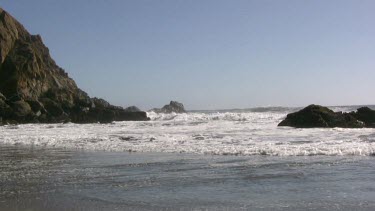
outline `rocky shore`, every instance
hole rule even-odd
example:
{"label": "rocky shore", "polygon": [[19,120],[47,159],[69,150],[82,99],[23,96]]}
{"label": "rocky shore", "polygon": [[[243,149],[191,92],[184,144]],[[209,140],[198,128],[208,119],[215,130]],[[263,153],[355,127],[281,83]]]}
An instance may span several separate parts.
{"label": "rocky shore", "polygon": [[102,99],[94,98],[89,97],[87,93],[78,88],[74,80],[70,78],[66,72],[56,64],[49,54],[49,49],[44,45],[40,35],[31,35],[20,23],[4,10],[0,8],[0,124],[21,123],[56,123],[60,122],[91,123],[97,122],[106,123],[114,121],[141,120],[141,121],[148,120],[146,112],[141,111],[135,107],[124,109],[122,107],[114,106]]}
{"label": "rocky shore", "polygon": [[310,105],[297,112],[288,114],[285,120],[281,121],[278,126],[287,126],[299,128],[331,128],[335,127],[348,128],[375,128],[375,111],[367,107],[362,107],[352,112],[347,113],[341,112],[335,112],[326,107],[318,105]]}

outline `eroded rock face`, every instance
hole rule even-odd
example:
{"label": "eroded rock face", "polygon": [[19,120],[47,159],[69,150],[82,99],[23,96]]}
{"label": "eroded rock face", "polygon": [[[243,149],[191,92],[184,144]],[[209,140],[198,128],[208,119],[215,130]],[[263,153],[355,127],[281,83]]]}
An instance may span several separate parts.
{"label": "eroded rock face", "polygon": [[70,78],[66,72],[56,64],[49,54],[49,50],[43,43],[41,36],[37,35],[30,35],[24,27],[15,19],[0,7],[0,118],[3,123],[11,122],[15,123],[38,122],[64,122],[68,121],[89,123],[90,122],[103,122],[131,120],[148,120],[146,113],[139,111],[130,113],[119,107],[113,106],[104,100],[96,98],[90,98],[85,92],[78,88],[74,80]]}
{"label": "eroded rock face", "polygon": [[287,126],[299,128],[331,128],[336,127],[349,128],[353,128],[374,127],[375,119],[375,112],[369,108],[365,107],[359,109],[355,112],[345,113],[339,112],[335,112],[326,107],[321,106],[317,105],[310,105],[305,108],[297,112],[293,113],[287,115],[286,119],[280,122],[278,126]]}
{"label": "eroded rock face", "polygon": [[149,110],[158,113],[173,113],[171,112],[178,113],[186,113],[186,111],[183,104],[176,101],[170,101],[170,104],[166,105],[159,109],[160,108],[156,108]]}

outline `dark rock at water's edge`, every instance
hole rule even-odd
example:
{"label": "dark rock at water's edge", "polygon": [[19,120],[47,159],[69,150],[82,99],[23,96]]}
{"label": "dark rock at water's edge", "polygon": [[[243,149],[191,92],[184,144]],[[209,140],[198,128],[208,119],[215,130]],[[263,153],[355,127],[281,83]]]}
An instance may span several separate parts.
{"label": "dark rock at water's edge", "polygon": [[125,108],[125,111],[130,112],[140,112],[141,111],[138,107],[134,106],[130,106],[130,107]]}
{"label": "dark rock at water's edge", "polygon": [[360,121],[362,121],[366,126],[367,127],[375,128],[375,111],[367,107],[362,107],[358,109],[357,108],[357,112],[351,112],[352,115]]}
{"label": "dark rock at water's edge", "polygon": [[288,114],[285,120],[281,121],[278,126],[287,126],[299,128],[334,128],[332,127],[350,128],[375,127],[375,111],[367,107],[360,108],[356,111],[348,113],[339,112],[335,112],[326,107],[318,105],[310,105],[297,112]]}
{"label": "dark rock at water's edge", "polygon": [[104,122],[134,120],[148,120],[146,113],[139,110],[131,109],[127,110],[116,106],[111,105],[103,99],[91,98],[83,91],[77,87],[76,83],[68,75],[63,69],[59,67],[51,57],[49,53],[49,49],[43,44],[42,39],[39,35],[30,35],[28,31],[15,19],[0,7],[0,124],[17,123],[49,123],[66,122],[85,123]]}
{"label": "dark rock at water's edge", "polygon": [[176,101],[170,101],[170,104],[166,105],[161,108],[156,108],[149,110],[158,113],[173,113],[171,112],[178,113],[186,113],[186,111],[183,104]]}

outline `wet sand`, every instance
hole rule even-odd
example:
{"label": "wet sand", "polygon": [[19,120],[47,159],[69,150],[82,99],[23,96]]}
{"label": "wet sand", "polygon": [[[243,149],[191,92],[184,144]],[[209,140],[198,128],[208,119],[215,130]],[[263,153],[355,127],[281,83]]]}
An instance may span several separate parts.
{"label": "wet sand", "polygon": [[194,210],[336,210],[375,210],[375,157],[316,156],[284,157],[260,156],[219,156],[167,153],[96,152],[24,146],[12,146],[0,145],[0,210]]}

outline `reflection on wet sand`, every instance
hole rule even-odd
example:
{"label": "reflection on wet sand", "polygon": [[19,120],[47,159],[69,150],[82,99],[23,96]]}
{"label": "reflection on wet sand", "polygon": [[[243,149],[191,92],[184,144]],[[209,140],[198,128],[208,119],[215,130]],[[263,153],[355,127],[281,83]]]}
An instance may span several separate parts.
{"label": "reflection on wet sand", "polygon": [[0,210],[129,210],[189,210],[193,209],[214,210],[244,210],[248,209],[265,210],[299,210],[303,209],[324,210],[340,209],[347,210],[373,210],[375,206],[375,166],[374,157],[333,156],[292,157],[252,156],[219,156],[167,153],[87,152],[53,148],[41,148],[22,146],[10,146],[0,145]]}

